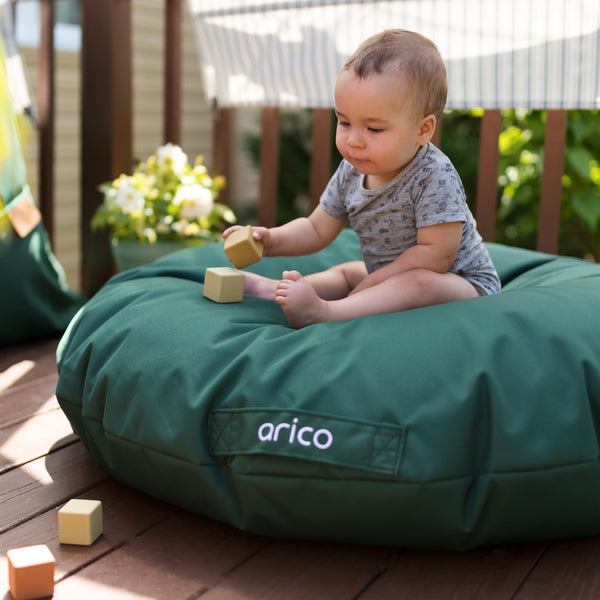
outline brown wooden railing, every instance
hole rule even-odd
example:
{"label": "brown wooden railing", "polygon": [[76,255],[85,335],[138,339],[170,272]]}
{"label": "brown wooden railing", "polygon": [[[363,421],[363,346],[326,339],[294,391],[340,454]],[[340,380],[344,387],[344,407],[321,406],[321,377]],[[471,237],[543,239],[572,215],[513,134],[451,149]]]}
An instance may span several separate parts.
{"label": "brown wooden railing", "polygon": [[[131,0],[81,0],[82,47],[81,52],[81,199],[82,291],[90,296],[113,274],[113,264],[106,235],[90,232],[89,225],[93,213],[101,200],[97,184],[130,170],[132,158],[132,131]],[[47,229],[52,232],[53,219],[54,157],[54,43],[53,38],[54,0],[41,0],[41,25],[40,66],[38,83],[40,203]],[[557,253],[567,111],[549,110],[547,119],[537,247],[541,251]],[[481,233],[486,241],[494,240],[497,198],[498,144],[501,122],[500,110],[488,110],[483,115],[481,125],[476,216]],[[180,132],[180,80],[182,0],[164,0],[166,26],[164,128],[164,141],[178,143]],[[276,223],[279,151],[279,108],[266,106],[262,111],[262,124],[258,221],[267,227]],[[313,120],[310,195],[312,206],[316,204],[329,176],[330,164],[331,115],[329,109],[314,109]],[[218,109],[214,113],[213,170],[229,178],[231,109]]]}

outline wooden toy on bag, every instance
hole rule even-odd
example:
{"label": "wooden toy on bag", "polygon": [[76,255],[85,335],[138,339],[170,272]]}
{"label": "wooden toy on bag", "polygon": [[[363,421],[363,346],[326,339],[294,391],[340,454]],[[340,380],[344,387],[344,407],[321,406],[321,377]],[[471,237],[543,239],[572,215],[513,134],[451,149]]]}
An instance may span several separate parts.
{"label": "wooden toy on bag", "polygon": [[213,301],[220,303],[242,302],[245,277],[243,273],[230,267],[216,267],[214,268],[207,268],[205,274],[203,295]]}
{"label": "wooden toy on bag", "polygon": [[263,255],[264,245],[262,241],[253,239],[253,227],[248,225],[231,233],[226,239],[224,245],[224,250],[227,255],[236,268],[242,269],[260,260]]}

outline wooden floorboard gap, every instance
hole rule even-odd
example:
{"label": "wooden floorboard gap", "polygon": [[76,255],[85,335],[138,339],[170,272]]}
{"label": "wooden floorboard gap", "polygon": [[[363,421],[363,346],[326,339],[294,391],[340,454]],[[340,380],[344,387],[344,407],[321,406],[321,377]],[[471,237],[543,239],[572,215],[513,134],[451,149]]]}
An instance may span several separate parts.
{"label": "wooden floorboard gap", "polygon": [[379,571],[350,599],[352,600],[358,600],[389,570],[389,564],[384,566],[380,567]]}
{"label": "wooden floorboard gap", "polygon": [[58,583],[64,581],[82,571],[89,566],[95,563],[105,557],[117,551],[126,545],[128,541],[123,541],[118,544],[99,554],[93,556],[90,560],[83,563],[76,568],[71,570],[56,578],[55,583]]}
{"label": "wooden floorboard gap", "polygon": [[511,600],[518,598],[519,594],[528,581],[529,577],[534,571],[538,566],[548,551],[550,546],[550,542],[545,543],[544,550],[540,552],[536,560],[532,563],[531,567],[523,578],[521,582],[510,599]]}
{"label": "wooden floorboard gap", "polygon": [[38,410],[26,416],[18,418],[8,422],[0,424],[0,432],[6,429],[24,424],[28,422],[32,418],[49,414],[55,412],[62,412],[61,408],[57,406],[51,406]]}
{"label": "wooden floorboard gap", "polygon": [[173,507],[173,511],[166,515],[162,518],[141,530],[134,535],[134,540],[144,535],[149,532],[158,527],[176,515],[182,512],[181,509],[176,509],[178,508]]}
{"label": "wooden floorboard gap", "polygon": [[[34,456],[4,467],[0,467],[0,475],[5,474],[9,472],[23,467],[43,457],[41,456]],[[44,456],[48,456],[53,454],[56,452],[80,442],[79,437],[71,437],[73,438],[58,441]]]}

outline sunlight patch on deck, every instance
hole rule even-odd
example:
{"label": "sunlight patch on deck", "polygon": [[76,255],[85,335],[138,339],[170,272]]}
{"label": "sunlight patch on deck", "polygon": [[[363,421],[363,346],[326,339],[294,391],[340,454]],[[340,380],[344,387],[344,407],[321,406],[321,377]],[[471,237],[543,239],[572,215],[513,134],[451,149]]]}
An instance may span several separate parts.
{"label": "sunlight patch on deck", "polygon": [[30,360],[24,360],[11,366],[4,371],[0,373],[0,393],[11,387],[35,367],[35,362]]}

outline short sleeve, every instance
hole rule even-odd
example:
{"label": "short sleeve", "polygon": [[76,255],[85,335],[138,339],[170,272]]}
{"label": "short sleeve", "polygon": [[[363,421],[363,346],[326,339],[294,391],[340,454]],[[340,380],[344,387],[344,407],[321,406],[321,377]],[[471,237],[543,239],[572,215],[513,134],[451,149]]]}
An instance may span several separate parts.
{"label": "short sleeve", "polygon": [[457,173],[451,163],[447,162],[427,171],[423,176],[420,182],[420,189],[415,202],[415,222],[417,228],[458,221],[463,222],[468,221],[466,198],[463,186]]}

